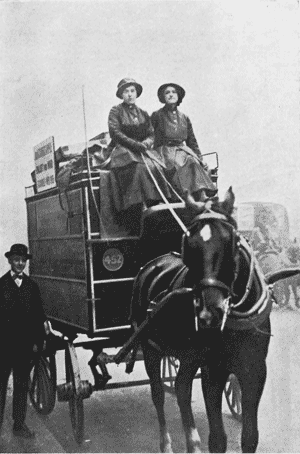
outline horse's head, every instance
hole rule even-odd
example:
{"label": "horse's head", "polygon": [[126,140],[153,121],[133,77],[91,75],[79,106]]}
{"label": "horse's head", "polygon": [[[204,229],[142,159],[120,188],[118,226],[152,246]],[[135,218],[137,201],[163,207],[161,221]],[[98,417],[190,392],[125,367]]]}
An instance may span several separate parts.
{"label": "horse's head", "polygon": [[236,276],[238,263],[238,243],[239,237],[236,231],[236,224],[231,215],[232,215],[235,197],[230,186],[223,201],[214,201],[207,199],[201,202],[197,202],[189,195],[186,199],[186,206],[195,213],[194,219],[188,230],[183,236],[182,249],[183,260],[189,271],[194,287],[195,301],[199,321],[202,327],[219,327],[222,322],[228,299],[232,294],[232,288]]}

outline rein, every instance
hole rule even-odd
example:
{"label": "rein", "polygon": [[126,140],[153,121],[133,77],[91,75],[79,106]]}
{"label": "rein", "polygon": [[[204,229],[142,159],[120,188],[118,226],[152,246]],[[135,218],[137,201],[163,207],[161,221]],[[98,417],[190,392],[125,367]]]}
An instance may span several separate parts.
{"label": "rein", "polygon": [[250,253],[250,257],[251,257],[249,274],[248,279],[245,290],[245,292],[241,299],[238,303],[234,304],[231,305],[231,308],[235,309],[243,304],[247,298],[249,294],[250,290],[252,286],[255,268],[255,258],[253,249],[249,247],[244,237],[240,236],[240,240],[239,249],[241,245],[245,247],[246,244]]}
{"label": "rein", "polygon": [[187,228],[175,211],[163,193],[150,168],[143,154],[142,153],[142,158],[150,176],[153,181],[155,186],[163,200],[170,212],[181,228],[183,230],[184,234],[189,235],[189,232]]}

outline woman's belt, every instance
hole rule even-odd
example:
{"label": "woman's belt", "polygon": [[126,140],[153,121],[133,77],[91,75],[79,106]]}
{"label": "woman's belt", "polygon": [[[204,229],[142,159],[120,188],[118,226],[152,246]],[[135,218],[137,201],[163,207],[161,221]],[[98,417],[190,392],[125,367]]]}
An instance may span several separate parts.
{"label": "woman's belt", "polygon": [[169,141],[165,141],[164,140],[163,145],[174,147],[175,146],[181,146],[185,145],[185,142],[184,141],[174,140],[167,140]]}
{"label": "woman's belt", "polygon": [[164,140],[163,145],[172,147],[179,146],[185,147],[184,150],[186,153],[193,157],[203,166],[202,159],[201,155],[196,154],[194,151],[187,146],[186,145],[185,141],[173,140],[168,140],[170,141],[165,141]]}

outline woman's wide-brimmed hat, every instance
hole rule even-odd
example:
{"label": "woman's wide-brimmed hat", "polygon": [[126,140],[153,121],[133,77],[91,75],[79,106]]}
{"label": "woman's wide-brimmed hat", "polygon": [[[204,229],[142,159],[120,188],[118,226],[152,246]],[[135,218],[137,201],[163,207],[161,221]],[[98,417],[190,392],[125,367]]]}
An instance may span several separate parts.
{"label": "woman's wide-brimmed hat", "polygon": [[177,92],[178,96],[178,104],[180,104],[185,95],[185,91],[180,85],[173,83],[167,83],[162,85],[161,85],[158,90],[157,94],[160,101],[160,102],[165,104],[164,90],[169,86],[171,86],[175,88]]}
{"label": "woman's wide-brimmed hat", "polygon": [[122,99],[122,93],[125,88],[129,86],[134,85],[136,89],[137,93],[137,97],[139,97],[141,94],[143,90],[142,86],[133,79],[131,78],[125,78],[121,80],[118,85],[117,88],[116,96],[121,99]]}
{"label": "woman's wide-brimmed hat", "polygon": [[11,247],[10,251],[6,252],[4,255],[8,258],[12,256],[12,255],[16,255],[24,257],[27,259],[31,259],[32,257],[32,255],[28,253],[28,249],[26,245],[22,244],[13,244]]}

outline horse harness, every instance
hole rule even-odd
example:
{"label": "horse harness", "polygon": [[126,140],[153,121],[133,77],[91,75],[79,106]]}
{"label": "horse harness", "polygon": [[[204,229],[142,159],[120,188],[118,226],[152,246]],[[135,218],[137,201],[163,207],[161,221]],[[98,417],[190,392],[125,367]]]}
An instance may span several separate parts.
{"label": "horse harness", "polygon": [[[182,239],[182,250],[181,254],[184,264],[172,280],[167,290],[156,296],[149,304],[148,314],[150,315],[154,306],[159,305],[165,297],[171,298],[173,293],[177,291],[181,287],[182,281],[188,270],[188,266],[185,264],[189,262],[187,243],[191,234],[190,232],[199,221],[208,220],[217,220],[230,229],[232,238],[232,254],[235,266],[234,271],[234,278],[230,286],[219,280],[214,278],[204,278],[199,283],[199,287],[203,289],[209,287],[218,288],[227,292],[227,297],[224,302],[224,310],[220,330],[223,331],[225,327],[236,330],[248,330],[254,328],[259,331],[258,328],[269,315],[271,311],[273,301],[270,288],[267,284],[256,259],[253,250],[243,236],[238,233],[234,226],[230,223],[225,215],[211,210],[206,209],[204,212],[195,217],[189,229],[184,232]],[[234,301],[237,297],[234,291],[234,286],[238,273],[239,254],[243,254],[249,265],[249,273],[245,290],[242,296],[238,301]],[[261,290],[258,300],[254,304],[249,310],[245,311],[240,310],[244,302],[246,302],[253,284],[255,279]],[[193,300],[195,319],[195,328],[198,332],[198,317],[201,304],[200,298],[195,295],[195,288],[188,289],[193,295]]]}

